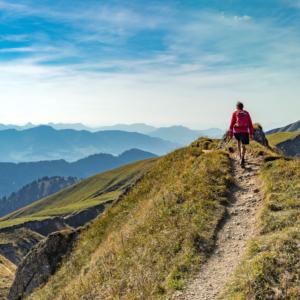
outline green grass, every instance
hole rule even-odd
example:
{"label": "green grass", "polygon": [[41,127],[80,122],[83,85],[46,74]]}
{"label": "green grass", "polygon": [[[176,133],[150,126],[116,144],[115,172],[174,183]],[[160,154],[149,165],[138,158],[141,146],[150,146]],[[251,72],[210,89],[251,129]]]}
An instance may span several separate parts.
{"label": "green grass", "polygon": [[51,196],[33,203],[30,205],[16,211],[0,219],[0,228],[8,227],[14,225],[34,220],[41,220],[57,216],[62,216],[109,201],[116,200],[124,190],[127,187],[132,184],[154,163],[155,159],[151,159],[149,160],[141,161],[118,168],[92,177],[85,180]]}
{"label": "green grass", "polygon": [[225,295],[222,299],[235,300],[258,299],[278,299],[293,300],[300,299],[300,160],[292,160],[278,159],[278,160],[266,162],[262,171],[262,179],[264,183],[265,191],[265,197],[263,207],[259,221],[259,234],[250,242],[247,253]]}
{"label": "green grass", "polygon": [[295,131],[297,132],[281,132],[268,135],[267,134],[267,138],[272,146],[274,146],[278,145],[278,144],[288,140],[294,138],[300,134],[300,131]]}
{"label": "green grass", "polygon": [[214,245],[214,237],[220,221],[224,215],[228,192],[231,181],[229,156],[224,152],[218,150],[203,154],[202,149],[211,149],[215,144],[207,139],[201,139],[189,147],[178,150],[164,157],[159,158],[143,178],[123,199],[112,206],[86,229],[81,234],[71,255],[65,258],[60,268],[55,275],[51,277],[46,285],[32,294],[28,299],[69,299],[95,299],[101,295],[101,299],[165,299],[177,289],[181,289],[187,280],[199,267],[205,260]]}

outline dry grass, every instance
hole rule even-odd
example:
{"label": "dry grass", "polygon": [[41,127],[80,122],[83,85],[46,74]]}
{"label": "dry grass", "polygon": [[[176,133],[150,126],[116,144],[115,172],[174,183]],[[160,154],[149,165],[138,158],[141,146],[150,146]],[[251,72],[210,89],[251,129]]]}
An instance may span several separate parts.
{"label": "dry grass", "polygon": [[181,289],[189,276],[193,274],[211,250],[214,244],[214,238],[217,227],[224,214],[228,191],[231,180],[229,159],[226,153],[218,151],[203,154],[202,149],[211,149],[215,144],[207,139],[202,139],[191,146],[174,152],[167,156],[159,159],[146,175],[131,191],[128,195],[109,209],[86,230],[82,232],[81,236],[71,256],[65,259],[60,269],[44,287],[34,293],[29,299],[134,299],[166,299],[175,289]]}
{"label": "dry grass", "polygon": [[278,160],[266,162],[262,171],[262,176],[265,186],[265,197],[264,206],[260,218],[260,232],[257,237],[252,240],[249,246],[247,255],[237,271],[235,277],[226,294],[222,299],[239,300],[254,299],[261,300],[268,299],[293,300],[300,299],[300,160],[292,160],[278,159]]}
{"label": "dry grass", "polygon": [[0,254],[0,300],[4,300],[7,299],[7,294],[10,286],[13,280],[14,275],[16,268],[12,263],[2,256]]}

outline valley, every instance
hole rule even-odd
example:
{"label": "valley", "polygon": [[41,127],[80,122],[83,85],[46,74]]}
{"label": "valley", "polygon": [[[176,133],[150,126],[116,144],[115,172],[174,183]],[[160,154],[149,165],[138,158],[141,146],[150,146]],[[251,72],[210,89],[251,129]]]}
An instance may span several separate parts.
{"label": "valley", "polygon": [[[205,138],[197,140],[187,147],[179,149],[165,156],[138,161],[85,179],[51,196],[39,200],[0,219],[0,255],[3,259],[0,268],[5,277],[1,289],[2,297],[14,300],[26,298],[36,300],[58,299],[79,299],[83,297],[105,299],[121,298],[140,299],[198,299],[199,295],[204,299],[239,299],[237,295],[244,295],[245,299],[252,293],[263,293],[272,298],[275,290],[291,300],[299,294],[297,288],[298,269],[291,266],[298,258],[296,249],[299,242],[298,221],[299,181],[300,169],[299,160],[286,158],[268,146],[261,126],[255,125],[255,137],[261,144],[252,141],[249,151],[249,161],[244,171],[236,163],[236,150],[233,142],[225,143]],[[290,271],[289,277],[282,276],[282,266],[275,270],[280,279],[275,284],[268,270],[268,260],[274,250],[277,255],[271,259],[278,264],[277,257]],[[255,268],[258,259],[263,270],[265,286],[260,288],[261,277],[256,277]],[[285,257],[285,248],[288,243],[294,258]],[[253,251],[263,242],[268,247]],[[239,272],[253,275],[244,278]],[[273,243],[273,235],[277,237],[278,244]],[[128,277],[123,276],[125,272],[130,273]],[[266,289],[271,283],[274,287]],[[274,145],[271,137],[269,144]]]}
{"label": "valley", "polygon": [[[31,249],[35,245],[53,232],[69,229],[75,229],[86,224],[95,218],[100,214],[124,193],[155,163],[155,159],[152,159],[138,162],[91,177],[61,191],[54,195],[36,202],[14,212],[7,216],[0,218],[0,255],[4,257],[14,267],[19,264],[24,257]],[[8,276],[6,282],[6,286],[12,283],[12,276]],[[0,268],[5,270],[4,265],[0,264]],[[7,293],[7,288],[3,288],[3,292]]]}

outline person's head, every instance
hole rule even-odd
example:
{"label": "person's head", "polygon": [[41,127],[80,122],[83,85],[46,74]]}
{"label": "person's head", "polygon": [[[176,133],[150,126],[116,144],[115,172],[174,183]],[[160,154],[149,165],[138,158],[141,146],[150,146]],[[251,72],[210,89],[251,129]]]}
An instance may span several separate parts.
{"label": "person's head", "polygon": [[245,105],[241,102],[237,102],[236,107],[238,110],[243,110],[244,106]]}

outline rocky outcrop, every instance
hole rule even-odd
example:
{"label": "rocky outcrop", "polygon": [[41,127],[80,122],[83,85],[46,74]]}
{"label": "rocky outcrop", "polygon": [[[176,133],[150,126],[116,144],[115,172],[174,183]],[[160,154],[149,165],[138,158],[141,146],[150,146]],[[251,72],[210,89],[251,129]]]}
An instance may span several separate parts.
{"label": "rocky outcrop", "polygon": [[82,226],[89,222],[95,218],[105,210],[113,201],[107,201],[105,203],[88,208],[82,210],[67,216],[63,217],[56,217],[43,220],[35,221],[30,221],[8,227],[0,229],[0,233],[9,233],[15,230],[21,229],[22,228],[26,228],[44,236],[46,236],[54,232],[66,229],[77,228]]}
{"label": "rocky outcrop", "polygon": [[51,234],[35,246],[33,248],[24,259],[19,266],[17,270],[15,279],[9,293],[8,298],[10,300],[19,300],[24,299],[25,296],[29,294],[36,288],[45,283],[49,278],[57,269],[63,257],[69,253],[72,248],[77,236],[77,231],[71,230],[67,230],[63,231],[57,232]]}
{"label": "rocky outcrop", "polygon": [[38,233],[44,236],[46,236],[53,232],[61,230],[69,226],[65,223],[64,218],[60,217],[54,217],[56,218],[51,218],[43,220],[35,221],[30,221],[19,224],[4,228],[0,229],[0,233],[10,232],[17,229],[26,228]]}
{"label": "rocky outcrop", "polygon": [[290,139],[281,143],[277,144],[276,146],[284,155],[292,157],[299,157],[300,155],[300,133],[299,135],[292,139]]}
{"label": "rocky outcrop", "polygon": [[[254,140],[264,146],[268,148],[269,148],[269,143],[263,130],[262,126],[259,124],[254,124]],[[223,136],[223,138],[222,138],[218,148],[222,148],[225,147],[225,146],[229,140],[229,131],[227,131]]]}
{"label": "rocky outcrop", "polygon": [[16,265],[18,265],[24,257],[31,249],[35,245],[45,237],[24,227],[19,229],[9,229],[11,230],[4,233],[0,233],[0,254],[10,261]]}
{"label": "rocky outcrop", "polygon": [[259,124],[254,124],[254,140],[264,146],[269,148],[269,143],[263,130],[262,126]]}
{"label": "rocky outcrop", "polygon": [[108,206],[113,202],[111,201],[107,201],[106,203],[102,204],[89,208],[83,210],[75,213],[64,218],[64,222],[68,225],[74,228],[77,228],[82,226],[94,219],[103,212],[106,208]]}

